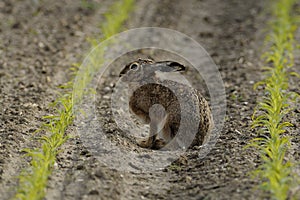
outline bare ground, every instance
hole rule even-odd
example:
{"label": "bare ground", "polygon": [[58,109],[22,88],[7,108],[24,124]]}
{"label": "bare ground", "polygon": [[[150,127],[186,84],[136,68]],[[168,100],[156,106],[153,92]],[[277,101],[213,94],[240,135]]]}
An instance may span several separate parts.
{"label": "bare ground", "polygon": [[[259,180],[249,179],[249,173],[259,164],[258,153],[251,149],[243,149],[255,135],[250,128],[251,119],[258,92],[253,91],[253,84],[262,79],[261,64],[259,54],[262,50],[263,33],[267,17],[263,10],[266,6],[259,1],[219,0],[192,0],[175,2],[170,0],[152,1],[141,0],[137,2],[136,8],[126,24],[126,28],[149,26],[165,27],[180,31],[192,37],[206,49],[218,66],[225,85],[227,100],[227,112],[226,121],[215,148],[203,159],[198,159],[193,150],[186,153],[187,160],[173,167],[147,173],[122,172],[112,169],[94,157],[84,146],[72,126],[68,132],[75,137],[63,145],[48,187],[46,199],[251,199],[264,198],[265,194],[253,188],[259,184]],[[41,2],[29,1],[4,1],[0,3],[1,32],[0,37],[0,110],[0,178],[1,182],[0,189],[2,200],[11,196],[17,183],[16,175],[26,162],[21,153],[22,148],[36,145],[30,136],[42,123],[42,116],[52,112],[48,105],[56,97],[57,86],[67,81],[68,68],[75,62],[80,62],[87,51],[86,37],[97,33],[97,25],[101,23],[101,15],[111,2],[102,2],[92,10],[83,7],[79,1],[61,1]],[[122,139],[122,135],[108,115],[100,115],[107,112],[110,100],[102,97],[111,95],[115,74],[105,80],[109,87],[98,87],[100,122],[106,124],[107,129],[116,131],[112,139]],[[288,156],[295,160],[299,160],[299,128],[300,110],[296,107],[290,119],[295,126],[288,131],[293,136],[292,149]],[[299,92],[299,81],[292,79],[292,90]],[[129,141],[125,144],[132,149],[139,149],[135,143]],[[120,141],[117,145],[125,145]],[[299,65],[298,58],[295,63]],[[159,60],[159,55],[154,55]],[[137,59],[133,54],[132,59]]]}

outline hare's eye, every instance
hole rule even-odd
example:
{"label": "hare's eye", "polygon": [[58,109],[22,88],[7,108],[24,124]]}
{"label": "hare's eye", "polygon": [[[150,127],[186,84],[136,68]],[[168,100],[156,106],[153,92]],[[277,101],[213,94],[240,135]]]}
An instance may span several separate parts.
{"label": "hare's eye", "polygon": [[137,63],[132,63],[129,68],[132,70],[137,70],[139,66],[139,64]]}

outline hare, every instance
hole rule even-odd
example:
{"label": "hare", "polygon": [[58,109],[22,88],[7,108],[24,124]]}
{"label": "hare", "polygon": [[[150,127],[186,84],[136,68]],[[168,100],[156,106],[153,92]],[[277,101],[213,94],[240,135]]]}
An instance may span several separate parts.
{"label": "hare", "polygon": [[[124,67],[120,74],[121,80],[129,84],[129,88],[133,91],[129,95],[129,106],[131,111],[145,123],[150,124],[149,137],[138,142],[140,147],[154,149],[161,149],[173,140],[175,136],[177,138],[174,144],[183,148],[187,148],[190,146],[201,145],[208,140],[211,131],[213,127],[213,121],[209,105],[200,92],[179,80],[171,80],[167,77],[172,74],[185,71],[186,67],[177,62],[171,61],[164,61],[156,62],[151,59],[139,59],[130,63]],[[179,132],[180,126],[183,133],[179,138],[175,135]],[[193,123],[195,135],[192,135],[193,129]]]}

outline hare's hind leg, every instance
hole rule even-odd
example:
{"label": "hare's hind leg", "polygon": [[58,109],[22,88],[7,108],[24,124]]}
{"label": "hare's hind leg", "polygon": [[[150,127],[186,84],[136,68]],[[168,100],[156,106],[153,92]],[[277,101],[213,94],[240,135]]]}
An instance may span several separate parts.
{"label": "hare's hind leg", "polygon": [[[151,135],[151,131],[150,132],[149,137],[146,139],[142,139],[138,142],[141,147],[145,148],[149,148],[157,150],[160,149],[165,146],[166,142],[167,141],[163,138],[157,138],[158,133],[153,134],[153,132]],[[151,128],[150,126],[150,130],[152,129]],[[161,133],[158,134],[161,135]],[[151,126],[151,124],[149,125]]]}
{"label": "hare's hind leg", "polygon": [[152,149],[158,150],[164,147],[166,144],[165,140],[161,138],[157,138],[157,140],[156,138],[152,146]]}
{"label": "hare's hind leg", "polygon": [[154,141],[156,140],[156,135],[152,135],[152,136],[147,137],[149,138],[139,140],[138,143],[139,146],[143,148],[153,148]]}

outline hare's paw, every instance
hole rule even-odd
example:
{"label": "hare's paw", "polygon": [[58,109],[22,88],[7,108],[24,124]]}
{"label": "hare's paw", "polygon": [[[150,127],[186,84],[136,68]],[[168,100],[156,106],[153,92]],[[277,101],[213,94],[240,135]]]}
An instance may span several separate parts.
{"label": "hare's paw", "polygon": [[160,138],[155,140],[153,145],[152,148],[153,149],[158,150],[164,147],[166,144],[165,140],[164,140]]}
{"label": "hare's paw", "polygon": [[137,141],[138,145],[143,148],[150,148],[152,144],[150,144],[149,139],[141,139]]}

